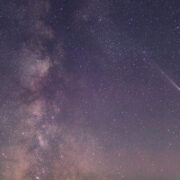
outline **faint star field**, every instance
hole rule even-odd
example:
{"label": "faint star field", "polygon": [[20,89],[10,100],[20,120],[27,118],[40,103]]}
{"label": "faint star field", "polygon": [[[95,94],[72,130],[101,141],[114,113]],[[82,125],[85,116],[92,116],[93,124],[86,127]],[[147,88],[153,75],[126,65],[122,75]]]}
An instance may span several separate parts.
{"label": "faint star field", "polygon": [[151,0],[73,0],[43,0],[13,1],[1,0],[0,5],[0,84],[0,180],[161,180],[180,180],[180,174],[180,78],[180,45],[179,41],[180,27],[180,2],[176,0],[155,1]]}

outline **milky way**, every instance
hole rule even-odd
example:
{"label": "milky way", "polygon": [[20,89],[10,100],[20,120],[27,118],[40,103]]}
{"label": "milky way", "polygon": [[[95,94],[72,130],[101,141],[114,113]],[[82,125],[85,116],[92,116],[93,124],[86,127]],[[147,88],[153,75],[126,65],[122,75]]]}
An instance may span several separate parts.
{"label": "milky way", "polygon": [[164,1],[98,0],[76,1],[68,0],[58,1],[54,0],[50,1],[45,0],[11,1],[1,0],[0,5],[0,20],[1,24],[0,35],[0,103],[0,180],[122,180],[160,180],[178,180],[180,176],[179,169],[180,165],[180,135],[179,128],[180,108],[179,80],[180,76],[179,49],[178,38],[180,27],[178,15],[180,6],[178,1]]}

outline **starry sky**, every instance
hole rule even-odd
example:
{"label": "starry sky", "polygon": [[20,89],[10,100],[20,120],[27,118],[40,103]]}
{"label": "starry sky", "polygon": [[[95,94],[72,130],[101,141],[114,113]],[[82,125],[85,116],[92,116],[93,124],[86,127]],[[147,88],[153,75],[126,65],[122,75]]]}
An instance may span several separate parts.
{"label": "starry sky", "polygon": [[42,0],[14,1],[0,0],[0,7],[0,180],[180,180],[180,174],[180,49],[180,0],[174,0]]}

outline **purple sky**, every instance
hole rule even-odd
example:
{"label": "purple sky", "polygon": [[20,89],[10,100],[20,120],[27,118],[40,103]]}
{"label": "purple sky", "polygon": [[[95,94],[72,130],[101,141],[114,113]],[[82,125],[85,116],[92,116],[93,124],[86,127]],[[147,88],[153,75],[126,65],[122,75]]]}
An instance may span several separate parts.
{"label": "purple sky", "polygon": [[62,0],[50,0],[9,1],[1,0],[0,5],[1,9],[0,14],[0,83],[0,180],[7,180],[110,180],[180,180],[180,174],[180,89],[180,51],[179,47],[180,23],[180,4],[178,0],[155,1],[151,0],[88,0],[84,1]]}

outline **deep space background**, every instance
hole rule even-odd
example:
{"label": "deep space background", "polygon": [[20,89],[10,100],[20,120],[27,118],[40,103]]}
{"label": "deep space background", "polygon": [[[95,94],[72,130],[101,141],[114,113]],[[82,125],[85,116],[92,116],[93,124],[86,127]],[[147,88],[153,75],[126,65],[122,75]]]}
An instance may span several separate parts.
{"label": "deep space background", "polygon": [[180,0],[174,0],[28,0],[0,0],[0,7],[0,180],[180,180],[180,175],[180,27]]}

